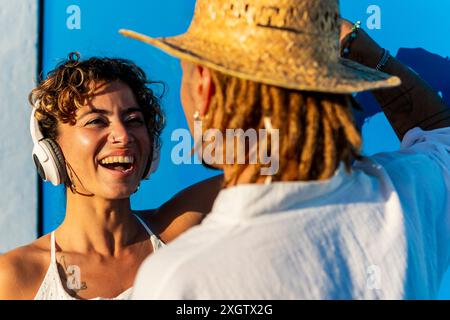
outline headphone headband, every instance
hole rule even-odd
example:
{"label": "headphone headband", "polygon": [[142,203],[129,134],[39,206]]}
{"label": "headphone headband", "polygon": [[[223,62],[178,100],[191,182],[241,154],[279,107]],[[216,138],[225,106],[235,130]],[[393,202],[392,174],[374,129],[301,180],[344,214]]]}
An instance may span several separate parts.
{"label": "headphone headband", "polygon": [[36,144],[44,139],[44,137],[40,129],[39,123],[35,117],[36,112],[37,110],[37,106],[33,107],[33,108],[30,120],[30,131],[32,139],[34,144]]}

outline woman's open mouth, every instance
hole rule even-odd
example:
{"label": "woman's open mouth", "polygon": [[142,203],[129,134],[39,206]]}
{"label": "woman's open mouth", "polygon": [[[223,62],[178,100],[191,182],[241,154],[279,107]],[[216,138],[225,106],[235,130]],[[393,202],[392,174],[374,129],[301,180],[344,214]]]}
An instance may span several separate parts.
{"label": "woman's open mouth", "polygon": [[108,170],[110,173],[122,176],[126,176],[131,175],[134,171],[135,165],[135,160],[133,156],[111,156],[103,159],[99,162],[100,166]]}

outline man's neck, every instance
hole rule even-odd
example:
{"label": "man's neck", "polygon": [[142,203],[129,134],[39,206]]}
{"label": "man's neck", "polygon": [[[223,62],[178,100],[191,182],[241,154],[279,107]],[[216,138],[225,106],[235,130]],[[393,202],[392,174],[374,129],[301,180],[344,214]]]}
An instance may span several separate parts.
{"label": "man's neck", "polygon": [[224,181],[230,181],[226,186],[226,188],[236,186],[242,184],[265,184],[270,176],[262,176],[258,174],[256,181],[252,183],[252,177],[255,170],[255,165],[246,165],[240,169],[243,171],[238,175],[233,178],[232,177],[235,171],[232,166],[228,165],[223,165],[224,177]]}

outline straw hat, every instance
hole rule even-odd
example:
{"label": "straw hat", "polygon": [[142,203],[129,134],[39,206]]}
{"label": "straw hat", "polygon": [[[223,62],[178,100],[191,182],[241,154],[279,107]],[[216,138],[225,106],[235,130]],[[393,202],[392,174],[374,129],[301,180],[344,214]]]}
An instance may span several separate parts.
{"label": "straw hat", "polygon": [[188,32],[180,36],[161,38],[154,38],[128,30],[119,30],[122,35],[140,40],[159,48],[176,57],[208,67],[230,75],[254,81],[291,89],[335,93],[350,93],[373,89],[397,86],[401,83],[399,78],[391,76],[348,60],[340,58],[339,44],[340,26],[339,4],[336,0],[197,0],[194,17]]}

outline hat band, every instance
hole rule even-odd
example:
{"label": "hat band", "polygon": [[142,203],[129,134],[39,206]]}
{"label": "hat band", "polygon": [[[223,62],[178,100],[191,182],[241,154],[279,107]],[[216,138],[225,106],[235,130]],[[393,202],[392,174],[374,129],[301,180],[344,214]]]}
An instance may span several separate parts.
{"label": "hat band", "polygon": [[[229,26],[246,24],[254,28],[259,27],[281,30],[287,32],[309,34],[319,36],[325,34],[336,35],[339,31],[339,11],[338,7],[332,5],[327,8],[321,10],[320,15],[311,15],[309,10],[295,2],[291,5],[277,6],[272,3],[268,4],[254,3],[246,3],[239,0],[229,0],[231,1],[209,3],[199,6],[197,10],[197,16],[193,19],[200,18],[192,25],[200,25],[204,24],[209,26],[214,25],[214,21],[219,20],[225,21]],[[208,12],[202,13],[203,9]]]}

